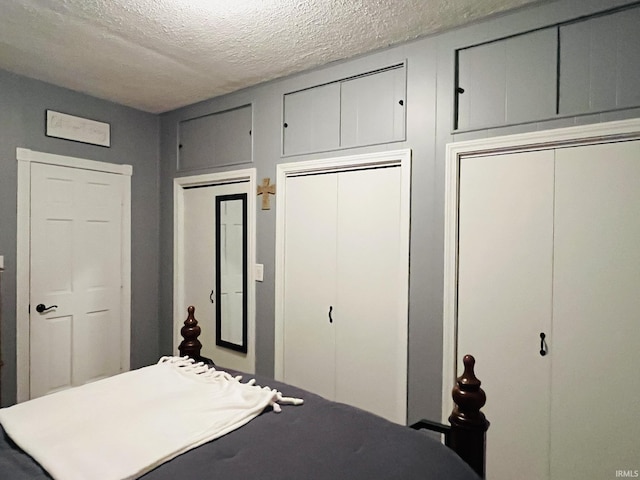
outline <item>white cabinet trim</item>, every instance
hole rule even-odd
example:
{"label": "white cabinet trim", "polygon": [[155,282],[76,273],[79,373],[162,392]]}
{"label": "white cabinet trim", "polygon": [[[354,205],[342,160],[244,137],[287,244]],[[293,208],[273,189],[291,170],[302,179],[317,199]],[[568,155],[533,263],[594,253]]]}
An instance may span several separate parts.
{"label": "white cabinet trim", "polygon": [[[492,155],[498,153],[507,153],[572,146],[640,139],[640,119],[627,120],[535,132],[448,144],[446,151],[445,206],[444,280],[443,323],[443,363],[442,386],[442,420],[446,421],[453,407],[453,401],[451,397],[451,388],[457,374],[457,366],[461,355],[475,352],[457,352],[457,308],[458,232],[459,168],[462,157]],[[483,358],[476,358],[480,369]],[[490,399],[492,392],[486,392]]]}

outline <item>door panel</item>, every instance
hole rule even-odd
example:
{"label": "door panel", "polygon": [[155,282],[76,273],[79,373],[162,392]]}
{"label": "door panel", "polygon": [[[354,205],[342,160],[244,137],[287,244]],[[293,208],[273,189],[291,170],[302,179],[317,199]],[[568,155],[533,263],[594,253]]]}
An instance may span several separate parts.
{"label": "door panel", "polygon": [[[31,297],[30,301],[31,381],[31,398],[60,389],[82,384],[119,373],[121,368],[122,208],[124,185],[121,175],[35,163],[31,164]],[[58,306],[39,314],[35,308],[39,303]],[[101,322],[92,320],[99,311]]]}
{"label": "door panel", "polygon": [[[400,215],[401,211],[401,167],[396,167],[338,173],[338,198],[337,229],[339,238],[337,244],[337,309],[335,313],[336,347],[336,400],[360,407],[401,424],[406,423],[406,374],[407,350],[407,312],[400,310],[403,295],[407,295],[407,278],[401,276],[402,263],[409,260],[401,257]],[[375,373],[375,382],[370,375],[363,374],[363,366]]]}
{"label": "door panel", "polygon": [[347,147],[405,140],[405,110],[404,103],[405,99],[406,69],[402,67],[359,77],[341,82],[340,138],[340,147]]}
{"label": "door panel", "polygon": [[329,317],[330,312],[336,305],[336,241],[337,175],[310,175],[286,178],[285,214],[286,222],[285,234],[284,315],[284,381],[331,399],[335,399],[335,331]]}
{"label": "door panel", "polygon": [[615,471],[632,468],[640,457],[636,433],[640,430],[640,405],[636,400],[640,391],[634,357],[640,344],[639,312],[640,256],[640,141],[559,149],[557,153],[556,182],[554,273],[554,323],[551,341],[553,364],[552,374],[551,435],[551,474],[554,479],[612,478]]}
{"label": "door panel", "polygon": [[[554,153],[550,151],[463,158],[460,167],[458,294],[457,328],[458,332],[457,358],[469,352],[482,361],[476,374],[482,379],[484,391],[491,392],[484,411],[491,424],[487,437],[487,478],[498,480],[515,478],[537,480],[548,478],[548,464],[544,461],[549,451],[549,356],[540,357],[540,332],[550,333],[551,315],[553,232],[553,177]],[[492,402],[491,399],[506,398],[508,402]]]}
{"label": "door panel", "polygon": [[305,90],[284,95],[284,120],[286,125],[283,129],[283,155],[289,155],[333,149],[340,147],[340,83],[332,83],[327,85],[320,86]]}

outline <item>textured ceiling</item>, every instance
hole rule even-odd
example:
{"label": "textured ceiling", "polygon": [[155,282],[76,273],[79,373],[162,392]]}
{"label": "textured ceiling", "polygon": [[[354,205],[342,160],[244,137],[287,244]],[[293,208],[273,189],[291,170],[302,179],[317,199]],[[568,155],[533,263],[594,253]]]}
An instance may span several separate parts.
{"label": "textured ceiling", "polygon": [[510,9],[546,0],[0,0],[0,68],[146,111],[159,113],[245,87],[463,24]]}

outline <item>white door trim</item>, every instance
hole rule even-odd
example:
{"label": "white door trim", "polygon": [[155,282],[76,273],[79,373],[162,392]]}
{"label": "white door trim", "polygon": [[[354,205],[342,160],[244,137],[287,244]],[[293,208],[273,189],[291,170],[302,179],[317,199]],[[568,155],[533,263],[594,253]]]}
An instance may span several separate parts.
{"label": "white door trim", "polygon": [[122,230],[122,303],[121,320],[122,324],[121,351],[121,367],[125,371],[130,369],[131,295],[131,183],[132,167],[128,165],[121,165],[35,151],[23,148],[16,148],[16,157],[18,165],[17,180],[17,241],[16,264],[16,351],[17,401],[21,402],[30,399],[30,324],[28,307],[30,300],[30,204],[31,162],[119,174],[126,178],[122,216],[123,225]]}
{"label": "white door trim", "polygon": [[[411,183],[411,149],[394,151],[389,151],[281,164],[277,165],[278,200],[276,206],[276,247],[275,270],[275,330],[274,353],[274,375],[277,380],[283,380],[284,376],[284,295],[285,247],[284,243],[285,231],[286,179],[289,176],[314,173],[326,173],[386,166],[401,166],[401,216],[400,220],[401,232],[402,258],[409,258],[410,193]],[[399,278],[407,278],[408,284],[409,266],[408,261],[403,263]],[[408,311],[408,297],[401,299],[399,308],[404,316]],[[400,336],[408,341],[408,336]]]}
{"label": "white door trim", "polygon": [[[460,162],[463,157],[489,155],[572,146],[640,139],[640,119],[627,120],[541,131],[448,144],[446,151],[445,204],[443,335],[442,414],[442,418],[445,423],[453,408],[453,401],[451,397],[451,390],[454,384],[460,355],[474,352],[457,352],[457,288],[458,256],[458,219],[459,173]],[[482,358],[477,359],[481,366]]]}
{"label": "white door trim", "polygon": [[[174,187],[173,284],[173,348],[176,355],[181,341],[180,331],[186,318],[186,310],[188,306],[184,304],[184,286],[181,280],[187,274],[184,270],[184,235],[188,233],[197,235],[197,232],[184,232],[184,190],[189,187],[204,186],[210,186],[235,182],[249,182],[249,192],[256,192],[256,168],[247,169],[174,178]],[[247,216],[248,229],[247,233],[248,265],[248,304],[248,343],[247,356],[255,371],[255,273],[256,251],[256,195],[248,195]]]}

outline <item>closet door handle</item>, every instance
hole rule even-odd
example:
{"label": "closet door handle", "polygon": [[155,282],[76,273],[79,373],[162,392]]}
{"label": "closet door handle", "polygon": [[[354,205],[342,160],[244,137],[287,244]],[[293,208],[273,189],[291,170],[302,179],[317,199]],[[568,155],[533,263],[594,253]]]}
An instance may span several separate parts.
{"label": "closet door handle", "polygon": [[546,336],[544,332],[541,332],[540,335],[540,354],[541,356],[545,356],[547,353],[547,348],[545,340]]}
{"label": "closet door handle", "polygon": [[333,307],[331,306],[330,305],[328,314],[329,322],[332,323],[333,323],[332,314]]}

